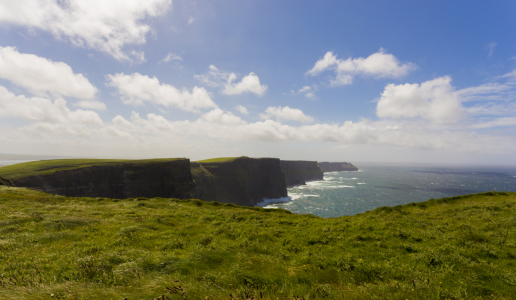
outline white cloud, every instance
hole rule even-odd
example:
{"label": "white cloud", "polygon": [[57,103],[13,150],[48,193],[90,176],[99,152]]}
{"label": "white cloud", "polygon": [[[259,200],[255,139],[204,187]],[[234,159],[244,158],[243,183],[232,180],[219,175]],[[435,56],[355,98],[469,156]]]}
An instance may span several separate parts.
{"label": "white cloud", "polygon": [[300,94],[304,94],[304,96],[310,99],[314,99],[316,98],[315,91],[317,90],[317,86],[315,85],[314,84],[313,88],[309,86],[304,86],[300,89],[299,89],[297,93]]}
{"label": "white cloud", "polygon": [[28,98],[22,95],[18,96],[10,92],[4,87],[0,85],[0,115],[7,117],[15,117],[38,122],[53,123],[78,124],[95,125],[102,125],[102,120],[96,112],[78,109],[73,111],[67,108],[65,99],[58,99],[53,102],[48,99],[36,97]]}
{"label": "white cloud", "polygon": [[225,112],[218,108],[216,108],[202,115],[201,118],[197,121],[202,122],[212,123],[229,124],[244,124],[245,122],[238,117],[233,114],[229,112]]}
{"label": "white cloud", "polygon": [[83,75],[74,73],[70,66],[62,62],[55,62],[48,59],[31,54],[19,53],[15,47],[0,47],[0,78],[8,80],[19,86],[20,86],[39,96],[46,96],[49,94],[53,96],[67,96],[88,99],[93,98],[98,91]]}
{"label": "white cloud", "polygon": [[173,60],[178,60],[182,61],[183,60],[182,57],[173,53],[168,53],[166,57],[161,61],[164,62],[169,62]]}
{"label": "white cloud", "polygon": [[30,29],[38,29],[50,32],[57,38],[67,37],[75,46],[92,48],[109,54],[119,60],[128,60],[132,59],[124,52],[123,47],[129,44],[143,45],[146,41],[145,36],[152,28],[143,22],[149,17],[155,17],[163,14],[171,7],[172,0],[150,0],[146,1],[132,0],[78,0],[72,1],[50,0],[19,0],[15,1],[0,1],[0,22],[28,27]]}
{"label": "white cloud", "polygon": [[255,73],[251,72],[246,77],[245,75],[239,83],[232,83],[238,77],[233,73],[230,74],[226,84],[222,93],[229,95],[238,95],[250,92],[260,96],[264,95],[267,89],[267,85],[261,85],[259,78]]}
{"label": "white cloud", "polygon": [[261,119],[269,119],[273,117],[277,120],[285,120],[296,121],[304,123],[309,123],[314,121],[313,117],[305,115],[301,110],[292,108],[287,106],[283,107],[268,107],[264,114],[260,114]]}
{"label": "white cloud", "polygon": [[488,57],[491,57],[492,56],[497,45],[497,43],[495,42],[493,42],[489,44],[488,47],[489,50]]}
{"label": "white cloud", "polygon": [[90,109],[102,111],[106,110],[106,106],[103,102],[99,101],[91,100],[83,100],[74,104],[74,106],[76,106],[87,109]]}
{"label": "white cloud", "polygon": [[461,99],[452,86],[450,77],[445,76],[418,84],[403,84],[399,85],[391,84],[387,85],[382,93],[376,108],[376,113],[378,117],[396,119],[421,117],[436,123],[453,123],[459,120],[464,114],[464,109],[461,104]]}
{"label": "white cloud", "polygon": [[290,142],[294,141],[334,143],[342,145],[360,145],[393,146],[402,148],[417,149],[451,150],[459,152],[476,152],[480,153],[502,151],[516,150],[516,143],[503,137],[484,135],[465,130],[457,130],[453,131],[436,129],[428,126],[426,122],[385,120],[378,121],[364,120],[357,122],[347,121],[341,124],[319,124],[296,126],[285,125],[277,121],[267,120],[260,122],[248,123],[234,116],[219,109],[215,109],[205,114],[195,121],[170,121],[162,116],[148,113],[146,120],[133,112],[131,120],[137,131],[144,133],[143,139],[147,139],[153,136],[159,137],[160,141],[182,139],[180,138],[204,137],[208,139],[223,140],[224,145],[231,141],[237,141],[241,144],[245,141],[278,142]]}
{"label": "white cloud", "polygon": [[309,86],[305,86],[298,90],[299,93],[304,93],[311,92],[311,87]]}
{"label": "white cloud", "polygon": [[498,127],[503,126],[501,127],[508,126],[512,126],[516,125],[516,117],[505,117],[501,118],[498,118],[490,121],[477,123],[478,124],[473,124],[470,128],[478,129],[485,128]]}
{"label": "white cloud", "polygon": [[145,54],[143,51],[139,51],[133,50],[130,52],[133,58],[133,60],[132,61],[138,64],[141,64],[146,62],[148,60],[145,58]]}
{"label": "white cloud", "polygon": [[118,115],[112,119],[112,124],[119,129],[130,131],[135,130],[136,128],[133,124],[121,116],[119,115]]}
{"label": "white cloud", "polygon": [[117,88],[122,100],[123,104],[141,105],[145,102],[149,102],[167,107],[176,107],[186,111],[199,112],[199,109],[204,109],[217,107],[210,97],[207,91],[201,87],[194,87],[191,93],[185,87],[181,90],[167,84],[160,84],[159,80],[155,77],[151,78],[147,76],[136,73],[129,75],[123,73],[119,73],[114,75],[107,75],[107,85]]}
{"label": "white cloud", "polygon": [[379,51],[366,58],[361,57],[357,58],[349,58],[345,60],[339,59],[330,51],[325,54],[323,58],[317,61],[312,69],[306,72],[307,75],[315,76],[326,70],[333,70],[336,74],[336,78],[331,81],[332,85],[347,85],[352,83],[354,77],[358,75],[367,76],[378,78],[396,78],[407,74],[411,71],[417,68],[417,65],[410,63],[401,64],[397,58],[394,55],[385,53],[382,47]]}
{"label": "white cloud", "polygon": [[249,113],[249,112],[246,107],[245,107],[241,105],[237,105],[236,107],[235,105],[235,109],[241,113],[245,115],[248,115]]}
{"label": "white cloud", "polygon": [[211,87],[224,87],[221,93],[228,95],[238,95],[249,92],[261,96],[267,91],[267,85],[262,85],[258,76],[252,72],[242,78],[241,82],[234,83],[238,76],[234,73],[228,73],[219,71],[219,69],[213,65],[210,64],[208,74],[194,75],[195,78],[204,84]]}
{"label": "white cloud", "polygon": [[194,22],[194,18],[192,17],[190,17],[188,21],[189,26],[190,25]]}

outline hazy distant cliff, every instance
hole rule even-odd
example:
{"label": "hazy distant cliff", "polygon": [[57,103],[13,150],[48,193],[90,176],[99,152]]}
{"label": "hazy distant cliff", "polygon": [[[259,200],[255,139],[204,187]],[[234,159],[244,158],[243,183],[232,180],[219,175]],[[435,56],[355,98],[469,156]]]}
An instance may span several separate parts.
{"label": "hazy distant cliff", "polygon": [[[172,160],[155,160],[101,163],[71,169],[59,170],[52,173],[45,173],[47,169],[69,167],[61,165],[56,161],[57,165],[46,169],[36,170],[36,174],[12,180],[17,186],[35,188],[47,192],[61,195],[83,197],[96,197],[117,198],[121,199],[139,197],[149,197],[192,198],[194,194],[194,183],[191,175],[189,159],[174,159]],[[67,162],[63,160],[62,164]]]}
{"label": "hazy distant cliff", "polygon": [[306,183],[306,181],[319,180],[323,180],[323,172],[318,165],[316,161],[287,161],[281,160],[280,163],[281,169],[285,175],[287,187],[298,185],[302,185]]}
{"label": "hazy distant cliff", "polygon": [[319,162],[318,164],[320,168],[323,172],[348,171],[358,171],[358,168],[350,163],[346,162]]}
{"label": "hazy distant cliff", "polygon": [[262,201],[263,198],[279,198],[287,196],[286,183],[285,176],[281,170],[280,165],[280,160],[276,158],[258,158],[241,157],[226,160],[206,162],[191,162],[192,173],[195,183],[195,198],[208,201],[215,201],[225,203],[231,203],[248,206],[253,206]]}

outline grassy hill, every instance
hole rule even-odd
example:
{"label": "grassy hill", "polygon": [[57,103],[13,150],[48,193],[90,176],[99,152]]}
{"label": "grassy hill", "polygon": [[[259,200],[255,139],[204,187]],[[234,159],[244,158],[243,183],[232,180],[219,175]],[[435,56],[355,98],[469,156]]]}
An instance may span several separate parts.
{"label": "grassy hill", "polygon": [[0,299],[151,299],[163,296],[173,299],[301,299],[513,299],[516,294],[516,193],[487,193],[442,199],[394,207],[384,207],[359,215],[328,219],[307,215],[296,215],[283,210],[241,207],[197,200],[155,199],[144,198],[120,200],[100,198],[69,198],[18,188],[0,187]]}

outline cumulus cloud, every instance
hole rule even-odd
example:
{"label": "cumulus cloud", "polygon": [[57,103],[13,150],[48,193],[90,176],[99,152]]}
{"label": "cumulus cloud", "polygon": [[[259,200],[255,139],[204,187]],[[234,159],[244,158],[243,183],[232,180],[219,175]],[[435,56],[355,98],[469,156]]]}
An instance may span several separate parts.
{"label": "cumulus cloud", "polygon": [[226,124],[245,124],[245,122],[238,117],[233,114],[229,112],[225,112],[222,110],[218,108],[216,108],[202,115],[200,119],[199,118],[199,122],[215,123]]}
{"label": "cumulus cloud", "polygon": [[344,145],[363,145],[392,146],[404,148],[448,150],[475,152],[506,151],[510,149],[516,149],[516,142],[498,137],[478,134],[465,130],[448,131],[428,127],[426,123],[416,121],[402,122],[394,120],[385,120],[375,121],[363,119],[358,122],[347,121],[340,124],[332,124],[324,123],[308,125],[294,126],[286,125],[270,119],[259,122],[248,123],[229,113],[215,108],[194,121],[171,121],[159,115],[153,114],[147,114],[146,118],[140,117],[138,113],[133,112],[131,119],[132,124],[136,127],[136,131],[145,132],[146,139],[152,135],[157,136],[160,140],[167,139],[175,140],[182,137],[200,136],[210,139],[242,142],[246,141],[277,142],[290,142],[294,141],[334,143]]}
{"label": "cumulus cloud", "polygon": [[326,70],[333,70],[336,74],[336,78],[331,80],[332,85],[348,85],[352,83],[354,77],[358,75],[380,78],[395,78],[403,76],[407,74],[418,67],[411,62],[402,64],[394,55],[386,53],[382,47],[379,51],[366,58],[361,57],[357,58],[339,59],[331,51],[326,53],[323,58],[317,61],[312,69],[306,72],[307,75],[315,76]]}
{"label": "cumulus cloud", "polygon": [[50,0],[45,1],[37,0],[19,0],[15,1],[0,1],[0,23],[24,26],[30,29],[39,29],[49,32],[59,39],[66,36],[75,46],[92,48],[109,54],[119,60],[131,60],[131,56],[124,51],[123,47],[129,44],[141,45],[146,42],[145,36],[152,28],[144,22],[150,17],[155,17],[163,14],[171,7],[172,0],[150,0],[146,1],[132,0],[76,0],[72,1]]}
{"label": "cumulus cloud", "polygon": [[112,123],[116,128],[124,130],[129,131],[135,130],[136,128],[133,124],[121,116],[119,115],[118,115],[112,119]]}
{"label": "cumulus cloud", "polygon": [[245,93],[253,93],[257,95],[261,96],[265,93],[267,89],[267,85],[261,85],[259,77],[255,73],[251,72],[246,76],[243,77],[241,81],[237,83],[232,82],[238,77],[233,73],[230,74],[226,84],[222,93],[228,95],[239,95]]}
{"label": "cumulus cloud", "polygon": [[102,111],[106,110],[106,106],[103,102],[99,101],[91,100],[83,100],[73,104],[76,106],[87,109],[90,109]]}
{"label": "cumulus cloud", "polygon": [[241,113],[241,114],[248,115],[249,113],[249,112],[246,107],[245,107],[241,105],[237,105],[236,107],[235,105],[235,109]]}
{"label": "cumulus cloud", "polygon": [[14,47],[0,47],[0,78],[8,80],[19,86],[20,86],[39,96],[46,96],[49,94],[55,96],[67,96],[88,99],[93,98],[98,91],[96,87],[91,84],[86,77],[81,74],[75,74],[70,66],[62,62],[55,62],[51,60],[31,54],[21,53]]}
{"label": "cumulus cloud", "polygon": [[291,108],[287,106],[283,107],[268,107],[264,114],[260,114],[261,119],[269,119],[273,117],[277,120],[283,120],[296,121],[304,123],[309,123],[314,121],[313,117],[305,115],[300,109]]}
{"label": "cumulus cloud", "polygon": [[464,114],[464,109],[462,106],[460,97],[455,91],[451,84],[451,77],[445,76],[417,84],[403,84],[399,85],[391,84],[387,85],[382,93],[376,108],[376,115],[381,118],[391,118],[393,119],[421,117],[436,123],[453,123],[459,120]]}
{"label": "cumulus cloud", "polygon": [[246,93],[252,93],[261,96],[267,91],[267,85],[261,85],[259,77],[255,73],[251,72],[248,75],[244,76],[240,82],[233,82],[237,79],[237,75],[234,73],[221,72],[218,68],[210,64],[208,74],[194,75],[195,78],[204,84],[211,87],[223,87],[222,93],[228,95],[238,95]]}
{"label": "cumulus cloud", "polygon": [[193,112],[197,112],[201,109],[213,108],[218,106],[212,100],[207,91],[201,87],[194,87],[191,92],[184,88],[180,90],[168,84],[160,84],[159,80],[155,77],[150,77],[136,73],[129,75],[123,73],[119,73],[114,75],[107,75],[107,85],[113,87],[117,88],[122,100],[123,104],[142,105],[144,102],[148,102],[167,107],[176,107],[183,110]]}
{"label": "cumulus cloud", "polygon": [[0,115],[7,117],[15,117],[33,121],[54,124],[58,123],[69,124],[102,125],[102,120],[96,112],[78,109],[73,112],[68,108],[64,99],[58,99],[53,102],[48,99],[37,97],[28,98],[22,95],[17,96],[9,91],[4,87],[0,85]]}
{"label": "cumulus cloud", "polygon": [[173,60],[177,60],[181,61],[183,60],[182,57],[173,53],[168,53],[166,57],[161,61],[164,62],[169,62]]}

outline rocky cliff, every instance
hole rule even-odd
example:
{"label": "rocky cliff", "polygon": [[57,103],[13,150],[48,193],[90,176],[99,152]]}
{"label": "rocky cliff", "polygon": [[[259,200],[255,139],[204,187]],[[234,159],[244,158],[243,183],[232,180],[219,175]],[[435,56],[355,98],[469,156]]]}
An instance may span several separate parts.
{"label": "rocky cliff", "polygon": [[[191,175],[189,159],[173,159],[169,160],[151,160],[114,162],[106,163],[91,164],[75,168],[61,170],[49,173],[47,169],[36,170],[35,174],[12,180],[17,186],[33,188],[47,192],[62,195],[80,197],[101,197],[121,199],[139,197],[165,197],[185,199],[194,197],[194,183]],[[61,163],[56,159],[54,168],[68,168],[65,160]]]}
{"label": "rocky cliff", "polygon": [[286,183],[285,176],[281,170],[280,164],[280,160],[276,158],[258,158],[240,157],[238,158],[224,159],[220,161],[196,162],[191,162],[192,174],[195,181],[195,198],[208,201],[215,201],[223,203],[232,203],[247,206],[253,206],[260,202],[265,198],[275,199],[287,196]]}
{"label": "rocky cliff", "polygon": [[319,162],[318,164],[321,170],[326,173],[326,172],[345,171],[358,171],[358,168],[350,163],[346,162]]}
{"label": "rocky cliff", "polygon": [[4,178],[0,176],[0,187],[1,185],[8,186],[15,186],[13,182],[11,180]]}
{"label": "rocky cliff", "polygon": [[317,161],[289,161],[281,160],[280,163],[281,169],[285,175],[287,187],[306,184],[306,181],[321,180],[323,179],[323,172],[318,165]]}

